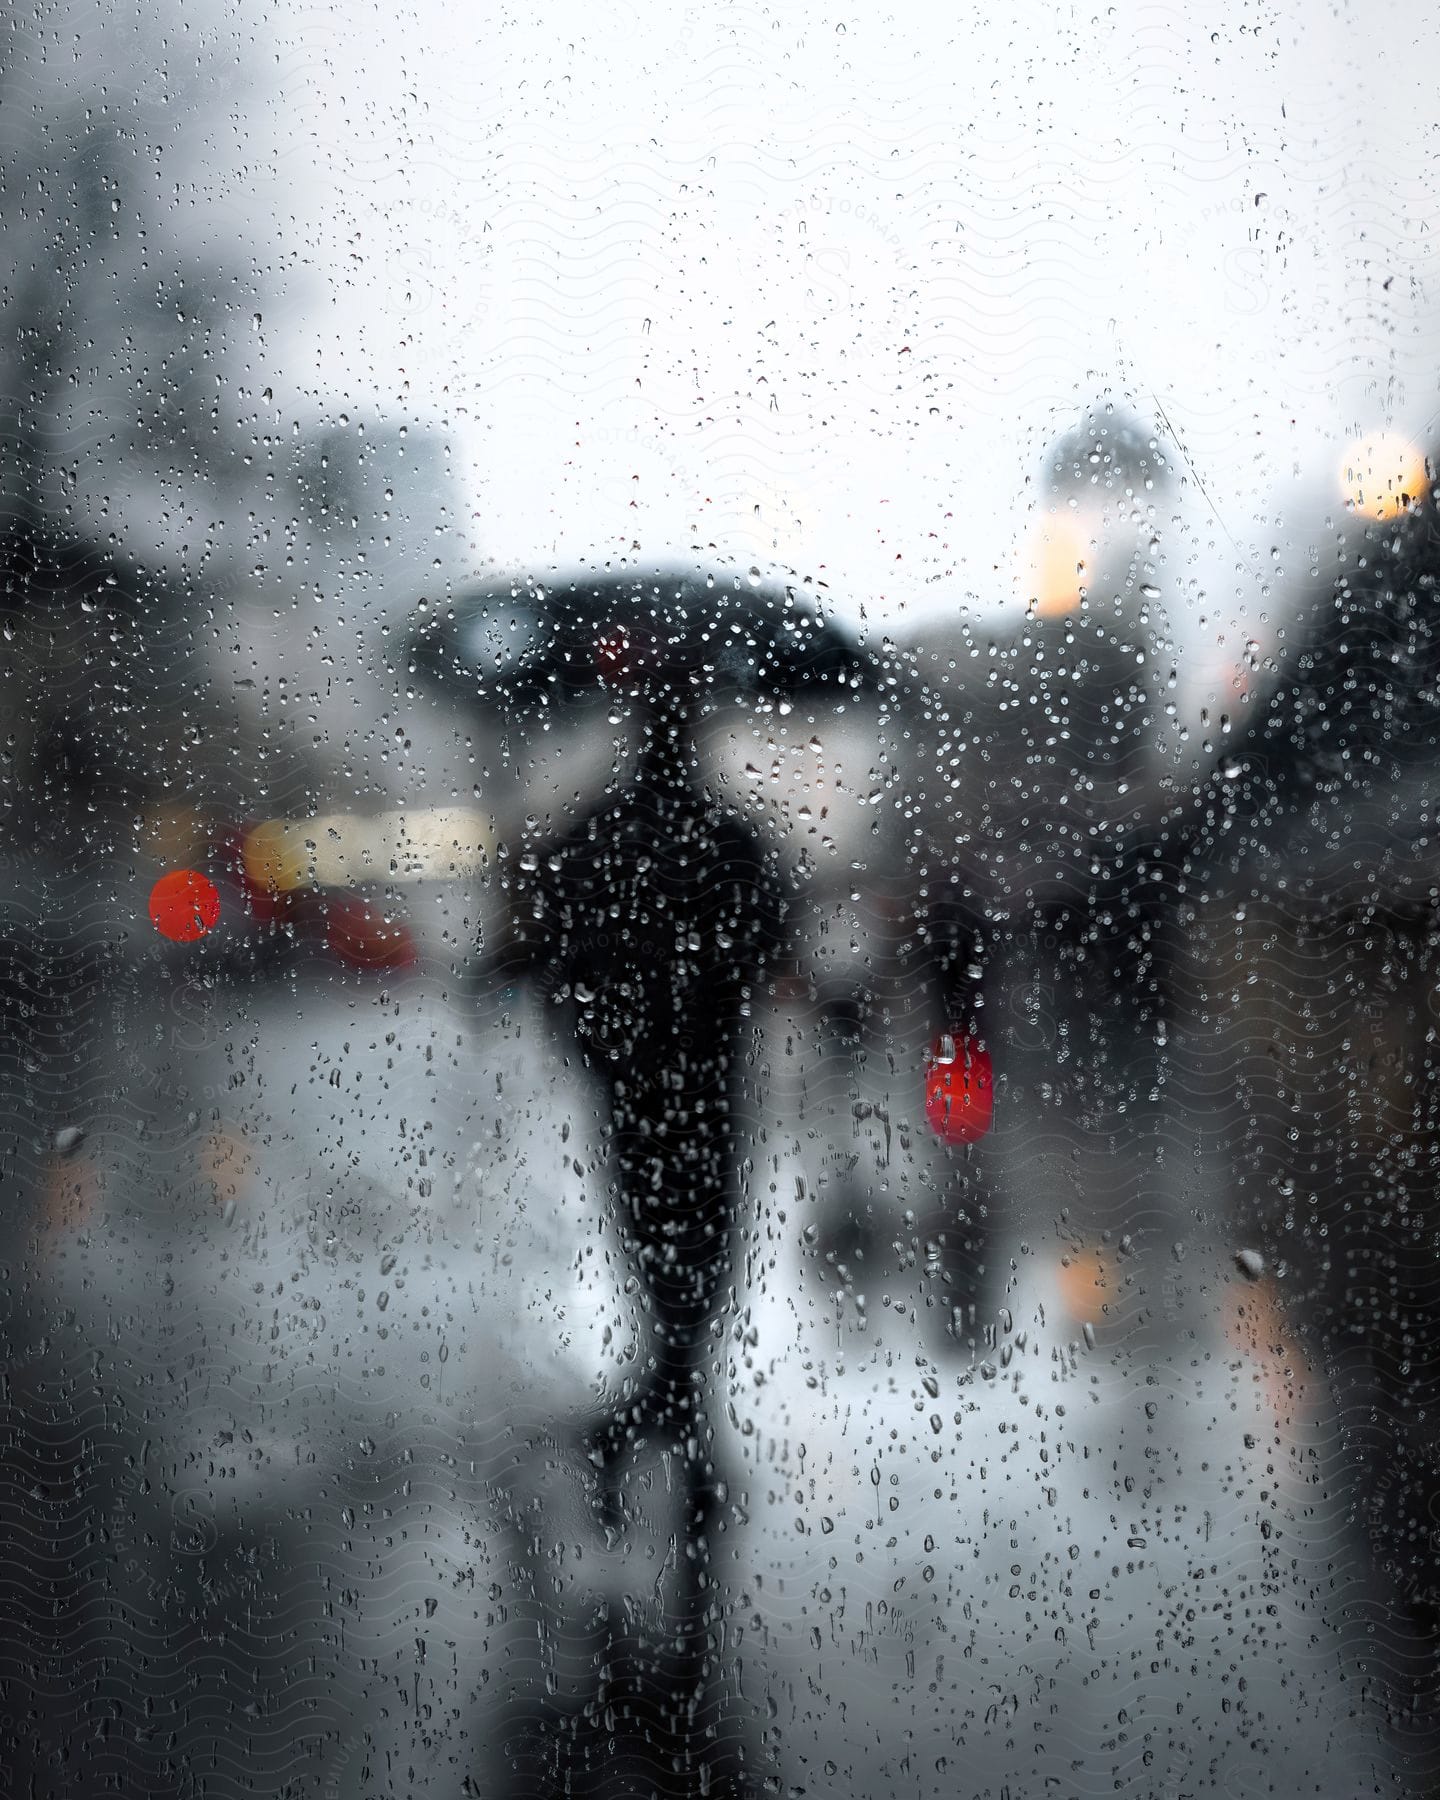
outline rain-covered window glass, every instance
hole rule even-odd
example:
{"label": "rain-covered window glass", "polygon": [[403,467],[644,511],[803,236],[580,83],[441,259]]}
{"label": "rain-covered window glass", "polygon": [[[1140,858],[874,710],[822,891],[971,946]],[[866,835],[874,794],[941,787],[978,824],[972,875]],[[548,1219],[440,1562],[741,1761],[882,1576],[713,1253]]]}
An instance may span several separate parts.
{"label": "rain-covered window glass", "polygon": [[1416,8],[1049,6],[939,13],[546,1],[537,9],[41,1],[9,17],[0,69],[0,568],[0,1590],[0,1795],[195,1800],[627,1800],[632,1797],[1428,1796],[1440,1791],[1440,441],[1435,28]]}

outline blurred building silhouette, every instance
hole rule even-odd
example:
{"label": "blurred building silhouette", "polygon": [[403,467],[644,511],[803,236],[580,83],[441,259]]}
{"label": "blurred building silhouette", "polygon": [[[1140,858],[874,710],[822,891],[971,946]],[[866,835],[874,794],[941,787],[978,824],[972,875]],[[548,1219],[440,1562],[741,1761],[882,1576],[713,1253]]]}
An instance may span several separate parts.
{"label": "blurred building silhouette", "polygon": [[1236,1242],[1255,1245],[1306,1356],[1333,1383],[1349,1434],[1359,1518],[1384,1576],[1384,1606],[1393,1609],[1381,1661],[1401,1704],[1417,1708],[1406,1739],[1432,1773],[1440,1746],[1432,1721],[1440,1622],[1440,1374],[1432,1326],[1440,1300],[1440,1138],[1440,846],[1435,827],[1440,795],[1440,511],[1430,482],[1377,521],[1355,520],[1339,575],[1304,598],[1294,649],[1252,725],[1226,753],[1202,795],[1181,872],[1188,891],[1177,900],[1184,947],[1176,982],[1193,1030],[1187,1081],[1209,1100],[1234,1162],[1228,1209]]}
{"label": "blurred building silhouette", "polygon": [[926,866],[951,873],[975,910],[1000,919],[1062,904],[1085,908],[1096,894],[1113,890],[1135,848],[1167,805],[1175,768],[1175,734],[1165,710],[1173,662],[1160,552],[1176,484],[1161,437],[1129,415],[1098,405],[1041,460],[1038,508],[1017,539],[1015,582],[1024,599],[1005,617],[928,621],[908,644],[919,684],[913,776],[917,809],[916,854]]}

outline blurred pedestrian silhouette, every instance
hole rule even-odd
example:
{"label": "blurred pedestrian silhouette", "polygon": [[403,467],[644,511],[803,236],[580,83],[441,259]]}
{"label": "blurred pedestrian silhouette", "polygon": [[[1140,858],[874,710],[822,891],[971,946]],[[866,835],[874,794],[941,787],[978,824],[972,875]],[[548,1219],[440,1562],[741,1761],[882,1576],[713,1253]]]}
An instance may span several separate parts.
{"label": "blurred pedestrian silhouette", "polygon": [[[579,1060],[598,1084],[607,1126],[614,1231],[648,1303],[648,1361],[621,1411],[595,1419],[582,1448],[600,1472],[602,1511],[612,1524],[622,1518],[625,1461],[639,1441],[659,1439],[679,1453],[684,1473],[684,1543],[676,1548],[679,1582],[673,1638],[656,1656],[612,1646],[595,1698],[595,1741],[573,1755],[567,1780],[601,1782],[607,1761],[597,1717],[618,1706],[636,1737],[660,1734],[678,1793],[746,1792],[745,1741],[719,1711],[709,1539],[721,1523],[729,1486],[714,1447],[712,1382],[725,1344],[723,1290],[732,1271],[738,1195],[735,1116],[746,1026],[760,981],[784,938],[785,894],[776,851],[701,779],[695,739],[702,714],[737,695],[777,702],[813,690],[841,700],[861,683],[868,665],[859,648],[794,593],[691,572],[622,571],[583,576],[542,593],[542,627],[491,681],[478,676],[479,702],[554,716],[599,687],[612,693],[617,734],[633,739],[634,774],[554,835],[528,835],[501,866],[512,929],[495,960],[510,975],[527,970],[561,1008]],[[505,634],[476,623],[502,620],[514,597],[508,589],[468,596],[447,620],[422,633],[420,655],[438,670],[463,668],[462,639],[492,645]]]}

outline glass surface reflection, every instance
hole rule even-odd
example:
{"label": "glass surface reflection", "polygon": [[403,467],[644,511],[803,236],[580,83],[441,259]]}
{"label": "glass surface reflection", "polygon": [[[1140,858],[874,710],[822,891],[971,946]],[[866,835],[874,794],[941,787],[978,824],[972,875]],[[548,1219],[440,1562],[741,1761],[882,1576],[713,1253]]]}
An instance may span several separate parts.
{"label": "glass surface reflection", "polygon": [[365,1800],[381,1796],[1430,1794],[1438,1781],[1435,1378],[1437,526],[1432,244],[1434,51],[1408,15],[1344,33],[1300,10],[907,21],[654,9],[472,17],[434,0],[390,17],[213,0],[128,18],[55,5],[13,22],[0,115],[6,207],[0,757],[0,1113],[5,1793]]}

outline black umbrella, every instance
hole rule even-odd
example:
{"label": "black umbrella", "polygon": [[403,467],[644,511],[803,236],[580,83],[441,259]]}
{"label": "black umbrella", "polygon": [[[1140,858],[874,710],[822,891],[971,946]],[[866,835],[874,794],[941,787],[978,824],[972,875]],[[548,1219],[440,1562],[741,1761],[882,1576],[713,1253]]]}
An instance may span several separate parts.
{"label": "black umbrella", "polygon": [[[551,578],[522,577],[477,587],[439,604],[425,603],[412,644],[413,663],[432,677],[467,685],[477,698],[511,705],[552,704],[592,692],[599,683],[644,684],[655,697],[668,690],[678,699],[729,688],[774,694],[810,689],[853,691],[876,676],[877,665],[801,586],[678,566],[637,569],[624,566]],[[679,683],[691,684],[693,694],[680,696]]]}

